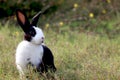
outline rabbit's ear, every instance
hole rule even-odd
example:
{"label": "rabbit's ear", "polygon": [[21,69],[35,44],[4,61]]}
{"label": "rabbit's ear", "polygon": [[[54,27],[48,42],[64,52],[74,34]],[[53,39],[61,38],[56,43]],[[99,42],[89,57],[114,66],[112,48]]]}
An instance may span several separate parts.
{"label": "rabbit's ear", "polygon": [[30,23],[26,15],[23,11],[19,10],[16,10],[16,14],[17,20],[19,24],[25,33],[28,33],[28,31],[30,28]]}
{"label": "rabbit's ear", "polygon": [[31,24],[32,26],[36,26],[40,16],[42,13],[41,11],[37,13],[32,19]]}

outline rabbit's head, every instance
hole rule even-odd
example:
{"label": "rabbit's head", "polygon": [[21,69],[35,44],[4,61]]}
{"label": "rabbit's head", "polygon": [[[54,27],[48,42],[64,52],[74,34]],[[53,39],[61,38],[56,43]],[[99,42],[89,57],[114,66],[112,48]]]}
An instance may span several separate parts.
{"label": "rabbit's head", "polygon": [[37,27],[36,27],[39,17],[41,14],[40,12],[33,17],[31,23],[29,21],[26,15],[23,11],[19,10],[16,10],[16,14],[17,20],[18,22],[25,34],[24,37],[24,39],[32,43],[37,44],[38,44],[38,45],[43,43],[44,39],[44,35],[41,29]]}

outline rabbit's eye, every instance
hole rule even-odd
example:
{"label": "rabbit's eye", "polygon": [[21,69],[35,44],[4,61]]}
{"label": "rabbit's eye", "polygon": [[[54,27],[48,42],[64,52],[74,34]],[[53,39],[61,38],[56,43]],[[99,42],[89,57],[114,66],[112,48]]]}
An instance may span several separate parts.
{"label": "rabbit's eye", "polygon": [[29,33],[32,37],[33,35],[34,37],[35,33],[34,31],[30,31]]}
{"label": "rabbit's eye", "polygon": [[29,36],[30,35],[34,37],[36,33],[34,28],[30,28],[29,32]]}

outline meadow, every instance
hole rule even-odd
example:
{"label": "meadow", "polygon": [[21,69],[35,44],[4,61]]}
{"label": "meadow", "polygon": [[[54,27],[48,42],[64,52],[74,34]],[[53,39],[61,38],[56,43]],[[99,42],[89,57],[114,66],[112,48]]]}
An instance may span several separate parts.
{"label": "meadow", "polygon": [[[55,60],[55,64],[57,68],[57,70],[55,74],[51,74],[55,76],[55,80],[119,80],[120,78],[120,40],[119,33],[117,37],[113,38],[112,39],[107,36],[107,34],[103,34],[102,37],[100,34],[96,34],[88,31],[84,32],[81,32],[77,30],[72,31],[69,27],[65,26],[63,27],[65,28],[60,28],[59,31],[53,30],[52,28],[48,28],[43,30],[45,35],[45,43],[52,51],[54,55]],[[23,40],[23,33],[21,29],[20,29],[18,25],[11,25],[8,23],[4,25],[0,24],[0,80],[19,80],[19,76],[18,72],[16,68],[15,61],[15,51],[17,46],[19,42]],[[47,79],[41,76],[42,77],[38,77],[38,74],[32,73],[31,76],[33,76],[33,80],[47,80]]]}
{"label": "meadow", "polygon": [[[54,55],[55,63],[57,70],[54,74],[50,74],[55,77],[55,80],[120,80],[120,0],[58,0],[60,1],[54,0],[30,0],[32,1],[26,0],[0,0],[0,80],[20,80],[19,78],[19,74],[16,68],[15,61],[15,54],[16,48],[20,41],[22,41],[24,33],[16,22],[15,9],[18,8],[23,9],[27,14],[30,20],[32,16],[42,9],[47,6],[50,6],[47,12],[40,17],[39,26],[42,28],[45,35],[45,43],[52,51]],[[48,80],[46,77],[40,76],[32,71],[30,71],[29,77],[30,75],[33,79],[31,80]],[[49,80],[52,80],[52,78],[49,78]]]}

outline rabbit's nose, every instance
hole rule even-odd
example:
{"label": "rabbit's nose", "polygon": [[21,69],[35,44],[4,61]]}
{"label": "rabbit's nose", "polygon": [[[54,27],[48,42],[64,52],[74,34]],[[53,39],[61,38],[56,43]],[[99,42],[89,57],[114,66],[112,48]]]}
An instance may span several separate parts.
{"label": "rabbit's nose", "polygon": [[44,37],[40,38],[43,40],[44,40]]}
{"label": "rabbit's nose", "polygon": [[42,40],[44,40],[44,37],[42,37]]}
{"label": "rabbit's nose", "polygon": [[44,37],[40,38],[42,39],[42,43],[44,43]]}

